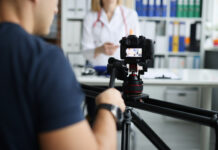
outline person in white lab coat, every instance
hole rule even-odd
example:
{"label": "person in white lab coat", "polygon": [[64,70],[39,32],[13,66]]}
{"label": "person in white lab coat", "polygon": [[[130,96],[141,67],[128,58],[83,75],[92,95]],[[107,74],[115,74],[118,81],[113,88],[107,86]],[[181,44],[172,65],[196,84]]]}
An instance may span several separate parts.
{"label": "person in white lab coat", "polygon": [[137,12],[133,10],[121,5],[121,0],[92,0],[92,7],[90,13],[89,11],[84,20],[83,30],[82,47],[83,53],[86,59],[94,66],[106,66],[108,62],[108,57],[115,57],[116,59],[120,59],[120,46],[119,42],[123,37],[129,35],[131,31],[132,33],[138,36],[139,32],[139,25]]}

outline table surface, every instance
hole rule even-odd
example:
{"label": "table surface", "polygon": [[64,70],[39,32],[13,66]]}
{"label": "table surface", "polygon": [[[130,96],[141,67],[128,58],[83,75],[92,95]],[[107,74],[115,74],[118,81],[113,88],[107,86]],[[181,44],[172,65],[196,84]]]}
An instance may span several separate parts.
{"label": "table surface", "polygon": [[[218,85],[218,70],[210,69],[148,69],[148,70],[145,74],[145,76],[141,75],[141,79],[143,79],[144,85],[149,85],[178,86],[189,86],[210,87],[217,87]],[[92,75],[86,76],[81,76],[81,69],[74,69],[77,79],[80,83],[91,85],[94,85],[105,86],[109,85],[109,77]],[[156,75],[166,75],[164,74],[171,76],[176,79],[148,79],[144,77],[146,76],[149,78]],[[123,81],[117,80],[116,78],[115,83],[117,86],[122,85]]]}

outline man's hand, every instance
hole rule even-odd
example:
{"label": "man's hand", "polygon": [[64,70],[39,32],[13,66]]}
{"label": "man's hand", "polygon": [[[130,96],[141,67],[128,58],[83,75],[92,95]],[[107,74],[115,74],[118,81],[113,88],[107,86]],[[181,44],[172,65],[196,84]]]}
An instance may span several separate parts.
{"label": "man's hand", "polygon": [[100,54],[102,53],[109,56],[112,56],[116,51],[119,46],[109,42],[105,43],[101,46],[96,48],[95,51],[95,57],[96,57]]}
{"label": "man's hand", "polygon": [[[117,146],[117,139],[116,124],[113,117],[109,111],[103,109],[98,112],[93,128],[91,129],[88,124],[85,120],[69,126],[67,126],[63,128],[48,132],[42,133],[39,135],[39,139],[40,145],[41,150],[116,150]],[[112,104],[117,106],[121,108],[122,111],[126,110],[125,109],[125,105],[120,93],[118,90],[111,88],[98,95],[96,99],[96,103],[99,104],[103,103]]]}
{"label": "man's hand", "polygon": [[100,104],[104,104],[102,103],[109,104],[110,104],[120,107],[120,108],[124,113],[125,107],[125,105],[120,92],[117,90],[113,88],[112,88],[110,89],[109,89],[105,91],[99,95],[98,95],[96,99],[96,103],[97,105]]}

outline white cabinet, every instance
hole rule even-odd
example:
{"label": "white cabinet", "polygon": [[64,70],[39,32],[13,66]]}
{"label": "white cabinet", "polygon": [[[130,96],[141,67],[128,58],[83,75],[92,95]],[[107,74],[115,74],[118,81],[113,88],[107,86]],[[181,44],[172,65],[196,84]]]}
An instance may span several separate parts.
{"label": "white cabinet", "polygon": [[74,65],[81,65],[85,63],[85,61],[81,53],[81,45],[82,31],[82,27],[83,19],[90,8],[91,2],[91,0],[62,0],[61,17],[62,22],[61,23],[61,47],[63,48],[64,52],[69,59],[73,66]]}
{"label": "white cabinet", "polygon": [[199,107],[198,100],[198,91],[197,89],[187,88],[183,89],[179,88],[178,89],[174,88],[168,88],[165,93],[165,100],[169,102],[180,104],[192,107]]}
{"label": "white cabinet", "polygon": [[66,13],[66,17],[68,18],[72,18],[81,19],[85,16],[87,8],[88,7],[86,1],[88,0],[62,0],[62,6],[64,7],[61,7],[65,9],[64,10]]}
{"label": "white cabinet", "polygon": [[[164,94],[165,100],[165,101],[169,102],[183,105],[193,107],[200,107],[199,100],[199,90],[195,88],[179,88],[173,87],[175,88],[167,88]],[[167,121],[175,121],[184,122],[184,121],[177,119],[176,119],[169,117],[164,116],[164,119]]]}
{"label": "white cabinet", "polygon": [[81,34],[82,22],[80,21],[68,21],[68,23],[66,25],[66,32],[67,30],[66,38],[64,42],[63,48],[65,52],[80,52],[81,44],[80,45],[81,38]]}

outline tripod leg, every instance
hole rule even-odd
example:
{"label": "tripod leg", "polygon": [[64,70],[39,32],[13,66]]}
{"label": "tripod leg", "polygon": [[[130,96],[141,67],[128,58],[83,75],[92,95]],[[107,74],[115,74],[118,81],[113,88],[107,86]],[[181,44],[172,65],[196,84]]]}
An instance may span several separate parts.
{"label": "tripod leg", "polygon": [[93,125],[91,124],[93,124],[96,112],[96,108],[95,99],[94,99],[87,97],[86,96],[86,100],[88,115],[88,120],[91,126]]}
{"label": "tripod leg", "polygon": [[215,130],[216,142],[215,141],[216,146],[215,144],[215,150],[218,150],[218,127],[216,127]]}
{"label": "tripod leg", "polygon": [[129,150],[136,150],[136,137],[135,132],[131,127],[130,134],[130,138],[131,136],[130,140],[131,142],[130,141],[131,145],[131,149]]}
{"label": "tripod leg", "polygon": [[170,149],[162,140],[148,125],[148,124],[145,123],[143,119],[142,121],[142,119],[138,117],[136,113],[132,112],[132,121],[139,130],[158,148],[158,150],[170,150]]}
{"label": "tripod leg", "polygon": [[131,115],[131,110],[128,108],[127,108],[124,113],[124,118],[122,130],[122,139],[121,146],[121,150],[129,150],[130,134],[131,118],[132,118]]}
{"label": "tripod leg", "polygon": [[112,71],[110,78],[109,87],[112,88],[113,88],[115,84],[116,72],[116,68],[113,68]]}

